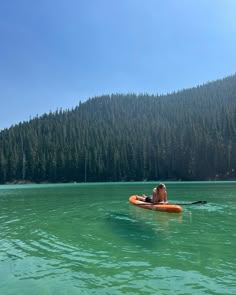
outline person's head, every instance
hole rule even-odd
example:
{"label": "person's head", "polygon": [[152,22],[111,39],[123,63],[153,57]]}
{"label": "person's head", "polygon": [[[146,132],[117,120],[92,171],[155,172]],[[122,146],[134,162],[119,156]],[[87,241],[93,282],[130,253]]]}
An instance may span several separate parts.
{"label": "person's head", "polygon": [[156,191],[161,194],[164,194],[166,192],[166,188],[165,184],[161,183],[157,185],[159,186],[156,187]]}

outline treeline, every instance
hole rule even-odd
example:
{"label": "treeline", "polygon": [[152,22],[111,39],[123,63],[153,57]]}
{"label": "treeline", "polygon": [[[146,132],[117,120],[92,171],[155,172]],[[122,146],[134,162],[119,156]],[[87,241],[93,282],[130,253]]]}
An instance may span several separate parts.
{"label": "treeline", "polygon": [[94,98],[80,104],[71,110],[59,110],[11,127],[0,132],[0,183],[19,181],[46,182],[57,182],[116,181],[169,180],[187,180],[236,179],[236,75],[201,86],[166,95],[130,94],[125,95],[119,94],[106,95]]}

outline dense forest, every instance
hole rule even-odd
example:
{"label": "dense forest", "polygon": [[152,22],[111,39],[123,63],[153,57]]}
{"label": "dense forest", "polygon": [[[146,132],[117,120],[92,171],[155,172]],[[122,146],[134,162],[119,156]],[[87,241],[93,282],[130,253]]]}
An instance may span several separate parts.
{"label": "dense forest", "polygon": [[58,110],[0,131],[0,183],[15,182],[66,182],[119,181],[168,180],[207,180],[236,179],[236,74],[229,77],[200,86],[165,95],[131,94],[115,94],[96,97],[82,103],[70,110]]}

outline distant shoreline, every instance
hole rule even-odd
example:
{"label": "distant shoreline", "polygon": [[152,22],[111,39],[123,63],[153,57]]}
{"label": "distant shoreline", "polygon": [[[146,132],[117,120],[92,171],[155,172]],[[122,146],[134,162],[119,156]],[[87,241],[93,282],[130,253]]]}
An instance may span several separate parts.
{"label": "distant shoreline", "polygon": [[[114,181],[95,181],[80,182],[76,181],[62,182],[51,182],[47,181],[41,182],[36,182],[25,180],[20,180],[18,181],[16,180],[11,182],[1,183],[0,185],[14,185],[37,184],[60,184],[62,183],[67,184],[71,184],[76,183],[74,184],[85,183],[110,183],[114,182]],[[191,180],[180,180],[176,179],[156,180],[149,180],[131,181],[133,180],[127,181],[115,181],[117,183],[122,182],[130,183],[131,182],[173,182],[206,182],[229,181],[236,181],[236,179],[234,178],[218,178],[216,179],[210,179],[200,180],[195,179]]]}

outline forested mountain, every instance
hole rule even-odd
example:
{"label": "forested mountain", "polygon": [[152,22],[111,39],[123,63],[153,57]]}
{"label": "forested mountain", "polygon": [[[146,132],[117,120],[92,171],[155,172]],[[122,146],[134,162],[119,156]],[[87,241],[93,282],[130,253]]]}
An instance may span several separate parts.
{"label": "forested mountain", "polygon": [[236,75],[229,77],[194,88],[166,95],[130,94],[125,95],[121,94],[106,95],[90,99],[71,110],[62,110],[47,114],[19,124],[0,132],[0,183],[19,181],[46,182],[122,181],[163,180],[197,180],[220,179],[236,179]]}

